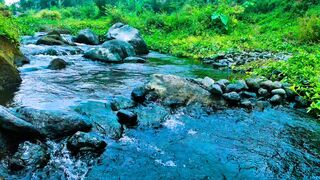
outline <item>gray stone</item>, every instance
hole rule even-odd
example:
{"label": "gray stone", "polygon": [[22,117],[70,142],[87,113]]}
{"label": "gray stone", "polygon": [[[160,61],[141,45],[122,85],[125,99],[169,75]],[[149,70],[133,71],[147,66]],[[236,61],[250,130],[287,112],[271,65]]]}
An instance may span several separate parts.
{"label": "gray stone", "polygon": [[211,85],[209,90],[211,94],[218,96],[220,96],[224,93],[223,92],[220,85],[218,84],[213,84]]}
{"label": "gray stone", "polygon": [[201,80],[201,84],[208,90],[212,88],[210,87],[216,82],[214,80],[208,77],[205,77],[205,78]]}
{"label": "gray stone", "polygon": [[239,92],[243,90],[247,90],[248,88],[248,86],[247,86],[245,81],[243,80],[238,80],[236,83],[227,85],[226,90],[228,92],[233,92],[231,91]]}
{"label": "gray stone", "polygon": [[116,39],[128,42],[129,43],[132,45],[137,55],[145,54],[148,54],[149,52],[148,48],[145,42],[140,33],[137,29],[125,24],[121,23],[116,23],[109,29],[107,34],[106,35],[106,39],[112,40],[110,39]]}
{"label": "gray stone", "polygon": [[280,95],[276,94],[277,95],[272,96],[270,100],[271,103],[274,104],[280,104],[282,101],[282,97]]}
{"label": "gray stone", "polygon": [[98,37],[92,30],[88,29],[83,29],[85,30],[81,30],[78,35],[74,40],[75,42],[87,44],[92,45],[98,45],[99,43],[99,39]]}
{"label": "gray stone", "polygon": [[245,80],[247,85],[248,85],[249,89],[256,90],[258,90],[260,87],[260,82],[263,80],[259,78],[249,78]]}
{"label": "gray stone", "polygon": [[97,134],[92,132],[88,133],[81,132],[77,132],[71,137],[67,140],[67,147],[71,152],[75,154],[81,152],[86,152],[90,151],[91,152],[100,153],[104,151],[107,145],[107,144],[102,137]]}
{"label": "gray stone", "polygon": [[53,59],[50,63],[48,67],[49,69],[54,70],[60,70],[66,68],[67,64],[68,63],[63,60],[64,59],[57,58],[55,59]]}
{"label": "gray stone", "polygon": [[269,97],[270,94],[269,93],[267,89],[261,88],[258,90],[258,94],[261,98],[262,97],[266,98]]}
{"label": "gray stone", "polygon": [[271,91],[271,94],[276,95],[277,94],[281,96],[285,96],[286,95],[286,91],[283,89],[275,89]]}
{"label": "gray stone", "polygon": [[229,92],[231,93],[227,93],[223,94],[223,97],[228,101],[237,102],[241,100],[239,99],[241,99],[239,94],[236,92]]}
{"label": "gray stone", "polygon": [[119,110],[117,114],[118,120],[118,121],[120,124],[128,126],[128,127],[135,126],[138,124],[138,118],[137,114],[134,113],[130,111],[126,110],[120,110],[120,112]]}
{"label": "gray stone", "polygon": [[244,98],[257,98],[257,94],[253,92],[244,91],[240,93],[240,96]]}
{"label": "gray stone", "polygon": [[128,43],[124,41],[116,40],[106,41],[100,48],[95,48],[91,49],[84,54],[84,57],[89,59],[110,63],[123,63],[124,59],[131,56],[135,56],[135,53],[133,47]]}

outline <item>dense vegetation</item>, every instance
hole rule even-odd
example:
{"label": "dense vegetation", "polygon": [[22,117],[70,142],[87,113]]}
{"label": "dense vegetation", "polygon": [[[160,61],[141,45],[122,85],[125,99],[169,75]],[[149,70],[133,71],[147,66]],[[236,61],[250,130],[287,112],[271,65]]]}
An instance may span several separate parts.
{"label": "dense vegetation", "polygon": [[314,112],[320,112],[320,59],[319,55],[320,29],[320,4],[318,0],[219,0],[212,1],[208,0],[169,0],[165,1],[153,0],[123,0],[117,1],[107,0],[21,0],[19,4],[11,6],[12,13],[21,15],[14,20],[0,15],[0,34],[6,34],[12,39],[16,41],[18,36],[16,31],[12,31],[12,23],[16,23],[19,27],[21,34],[32,34],[37,31],[48,30],[54,28],[66,29],[75,34],[80,30],[89,27],[102,37],[113,23],[120,21],[131,25],[141,30],[151,49],[180,56],[199,58],[205,58],[214,56],[219,53],[245,50],[247,51],[256,50],[292,53],[293,58],[288,61],[282,62],[269,61],[258,64],[251,64],[253,71],[247,74],[252,76],[261,75],[291,83],[294,90],[312,103],[310,110]]}

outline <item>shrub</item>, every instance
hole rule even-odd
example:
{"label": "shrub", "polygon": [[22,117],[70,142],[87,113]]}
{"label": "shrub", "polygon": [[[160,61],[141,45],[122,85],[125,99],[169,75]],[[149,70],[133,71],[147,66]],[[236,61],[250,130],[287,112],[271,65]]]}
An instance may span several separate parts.
{"label": "shrub", "polygon": [[320,18],[316,16],[313,16],[309,17],[299,18],[299,27],[298,36],[300,41],[305,42],[319,42],[320,40]]}
{"label": "shrub", "polygon": [[44,9],[46,10],[42,10],[40,11],[36,14],[35,15],[36,18],[46,19],[55,20],[60,20],[62,18],[61,14],[57,11],[50,10]]}
{"label": "shrub", "polygon": [[0,35],[7,36],[5,37],[9,38],[12,42],[17,43],[19,42],[19,30],[18,30],[16,22],[11,18],[9,17],[5,17],[0,14]]}

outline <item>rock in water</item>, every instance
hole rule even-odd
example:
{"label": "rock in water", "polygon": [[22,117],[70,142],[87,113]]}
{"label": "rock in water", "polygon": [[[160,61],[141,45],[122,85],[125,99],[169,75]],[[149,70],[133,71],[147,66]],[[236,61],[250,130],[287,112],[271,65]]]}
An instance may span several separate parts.
{"label": "rock in water", "polygon": [[87,44],[92,45],[98,45],[99,43],[99,39],[98,37],[92,30],[88,29],[83,29],[85,30],[81,30],[78,35],[74,40],[75,42]]}
{"label": "rock in water", "polygon": [[222,97],[212,97],[210,92],[206,90],[193,81],[190,81],[184,78],[172,75],[156,74],[152,76],[150,81],[145,86],[146,91],[150,94],[152,94],[165,105],[170,107],[177,106],[183,106],[198,103],[202,105],[207,106],[218,108],[223,107],[226,103]]}
{"label": "rock in water", "polygon": [[10,170],[14,171],[18,171],[26,168],[31,169],[35,169],[43,167],[46,165],[50,158],[49,154],[47,151],[47,149],[40,145],[31,143],[27,141],[19,145],[17,152],[10,158],[8,165]]}
{"label": "rock in water", "polygon": [[149,52],[148,48],[144,40],[140,34],[138,30],[128,25],[126,25],[122,23],[116,23],[111,27],[106,35],[106,39],[116,39],[128,42],[129,43],[134,47],[136,54],[140,55],[143,54],[148,54]]}
{"label": "rock in water", "polygon": [[147,92],[146,91],[144,87],[138,87],[136,88],[132,91],[131,95],[134,101],[138,102],[139,103],[143,103],[145,100]]}
{"label": "rock in water", "polygon": [[97,134],[92,132],[88,133],[80,132],[78,132],[68,139],[67,144],[68,149],[73,153],[86,152],[88,151],[97,153],[104,152],[102,151],[106,148],[107,144],[103,139],[102,137],[101,137]]}
{"label": "rock in water", "polygon": [[34,126],[43,134],[50,138],[58,138],[68,136],[73,134],[78,131],[88,131],[92,128],[92,124],[88,122],[86,118],[76,113],[67,112],[53,111],[39,110],[30,108],[26,108],[22,107],[22,108],[17,109],[17,112],[24,116],[26,120]]}
{"label": "rock in water", "polygon": [[60,70],[66,68],[67,64],[68,63],[63,60],[64,59],[57,58],[55,59],[54,59],[51,61],[49,66],[48,67],[49,69],[54,70]]}
{"label": "rock in water", "polygon": [[138,119],[137,114],[134,113],[130,111],[126,110],[120,110],[117,114],[118,118],[118,122],[123,125],[130,126],[128,127],[135,126],[138,124]]}
{"label": "rock in water", "polygon": [[27,136],[36,137],[41,137],[41,133],[37,130],[35,126],[34,126],[30,123],[19,118],[15,116],[6,109],[5,107],[1,106],[0,107],[0,127],[6,130],[12,131],[19,134],[24,135],[24,137],[29,137]]}
{"label": "rock in water", "polygon": [[132,46],[128,43],[124,41],[116,40],[112,40],[104,43],[101,48],[95,48],[90,50],[84,54],[84,57],[89,59],[96,60],[104,62],[113,63],[123,63],[124,59],[131,56],[135,56],[135,52]]}
{"label": "rock in water", "polygon": [[62,37],[59,32],[55,31],[52,31],[50,32],[46,35],[40,38],[36,43],[38,45],[42,45],[40,44],[47,45],[72,45],[64,39]]}

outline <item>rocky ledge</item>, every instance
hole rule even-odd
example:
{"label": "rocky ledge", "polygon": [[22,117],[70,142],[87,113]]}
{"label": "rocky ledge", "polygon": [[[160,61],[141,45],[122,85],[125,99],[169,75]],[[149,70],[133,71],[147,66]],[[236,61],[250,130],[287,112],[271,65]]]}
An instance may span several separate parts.
{"label": "rocky ledge", "polygon": [[278,60],[287,60],[291,57],[289,54],[281,53],[263,52],[259,51],[255,51],[247,52],[249,51],[245,51],[241,52],[235,52],[223,54],[219,54],[215,56],[208,58],[203,59],[204,63],[212,65],[214,68],[221,69],[230,68],[234,66],[239,66],[248,63],[261,60],[271,60],[269,59]]}

